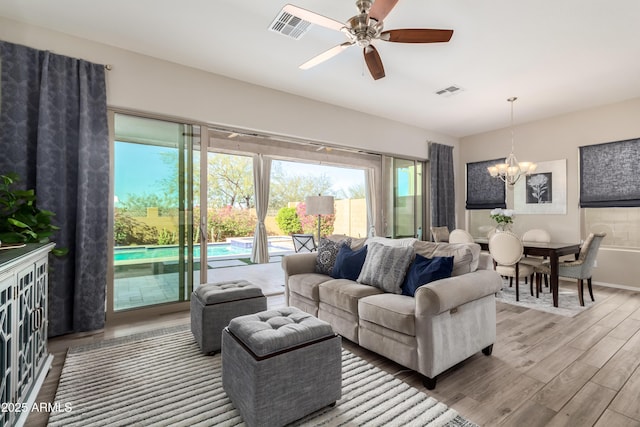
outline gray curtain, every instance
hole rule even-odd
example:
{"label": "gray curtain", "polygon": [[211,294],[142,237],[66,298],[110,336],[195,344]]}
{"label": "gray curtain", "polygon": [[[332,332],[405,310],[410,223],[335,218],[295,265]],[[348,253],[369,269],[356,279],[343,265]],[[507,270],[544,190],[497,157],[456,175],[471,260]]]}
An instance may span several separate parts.
{"label": "gray curtain", "polygon": [[455,201],[453,155],[453,147],[451,146],[434,143],[430,143],[429,150],[430,172],[431,200],[431,226],[446,226],[451,230],[456,229],[455,218]]}
{"label": "gray curtain", "polygon": [[61,228],[52,238],[60,248],[69,248],[68,254],[62,257],[51,256],[49,283],[49,336],[55,336],[75,332],[96,330],[104,327],[107,262],[107,250],[109,170],[109,147],[104,66],[19,45],[0,41],[1,76],[0,85],[0,144],[2,151],[0,158],[0,173],[15,172],[20,175],[22,187],[35,189],[38,207],[55,212],[54,223]]}
{"label": "gray curtain", "polygon": [[255,231],[251,257],[251,261],[255,263],[269,263],[267,231],[264,223],[268,209],[269,192],[270,182],[271,159],[260,154],[253,156],[253,166],[254,188],[256,212],[258,220]]}

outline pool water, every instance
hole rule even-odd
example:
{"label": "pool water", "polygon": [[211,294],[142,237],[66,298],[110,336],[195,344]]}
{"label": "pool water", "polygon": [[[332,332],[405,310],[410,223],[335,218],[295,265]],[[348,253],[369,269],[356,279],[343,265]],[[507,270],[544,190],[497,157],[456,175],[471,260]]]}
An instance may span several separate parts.
{"label": "pool water", "polygon": [[[178,258],[178,246],[131,246],[127,247],[118,247],[114,249],[114,261],[130,261],[143,260],[151,262],[159,259]],[[239,257],[250,257],[252,249],[251,245],[238,245],[230,243],[211,243],[207,245],[207,258],[236,256]],[[193,255],[195,260],[200,257],[200,245],[195,245]],[[279,250],[287,250],[287,248],[274,246],[270,244],[270,251],[274,249]]]}

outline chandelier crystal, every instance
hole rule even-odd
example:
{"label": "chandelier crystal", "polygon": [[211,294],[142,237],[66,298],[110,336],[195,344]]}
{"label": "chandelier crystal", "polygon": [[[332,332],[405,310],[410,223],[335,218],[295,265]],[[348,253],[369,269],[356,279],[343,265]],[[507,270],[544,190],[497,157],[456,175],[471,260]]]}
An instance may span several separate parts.
{"label": "chandelier crystal", "polygon": [[521,176],[527,175],[535,171],[537,166],[535,163],[529,162],[518,162],[518,161],[514,153],[514,139],[513,116],[513,104],[517,99],[517,97],[512,97],[506,100],[511,103],[511,119],[510,123],[511,139],[511,151],[504,163],[498,163],[487,168],[489,173],[493,177],[499,178],[509,186],[513,186],[519,180]]}

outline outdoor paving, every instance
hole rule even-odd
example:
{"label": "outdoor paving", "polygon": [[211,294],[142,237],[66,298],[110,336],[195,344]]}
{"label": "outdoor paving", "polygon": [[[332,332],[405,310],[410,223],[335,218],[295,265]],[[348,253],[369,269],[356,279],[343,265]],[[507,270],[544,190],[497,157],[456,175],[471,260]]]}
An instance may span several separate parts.
{"label": "outdoor paving", "polygon": [[[114,309],[118,311],[158,304],[174,302],[178,301],[178,273],[165,273],[153,275],[139,275],[135,277],[115,277],[114,282]],[[284,273],[281,267],[282,256],[271,256],[268,264],[253,264],[249,265],[239,260],[225,260],[209,262],[208,277],[208,282],[245,279],[261,287],[266,296],[284,294]],[[195,271],[195,283],[199,282],[200,271]]]}

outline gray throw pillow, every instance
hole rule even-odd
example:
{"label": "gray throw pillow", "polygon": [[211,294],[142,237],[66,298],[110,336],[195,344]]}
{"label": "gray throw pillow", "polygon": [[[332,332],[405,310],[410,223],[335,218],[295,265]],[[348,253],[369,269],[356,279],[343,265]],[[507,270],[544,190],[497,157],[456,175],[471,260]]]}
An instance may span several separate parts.
{"label": "gray throw pillow", "polygon": [[351,238],[347,238],[339,241],[334,241],[329,239],[321,238],[318,247],[318,253],[316,259],[315,273],[331,275],[335,264],[337,255],[342,245],[345,244],[349,246],[351,243]]}
{"label": "gray throw pillow", "polygon": [[373,286],[390,293],[401,294],[402,292],[401,286],[404,280],[408,268],[414,257],[414,249],[412,246],[406,247],[398,247],[386,246],[379,243],[370,243],[368,247],[366,258],[357,282]]}

